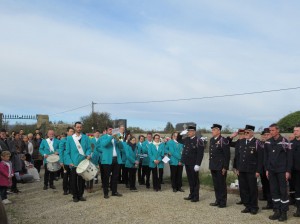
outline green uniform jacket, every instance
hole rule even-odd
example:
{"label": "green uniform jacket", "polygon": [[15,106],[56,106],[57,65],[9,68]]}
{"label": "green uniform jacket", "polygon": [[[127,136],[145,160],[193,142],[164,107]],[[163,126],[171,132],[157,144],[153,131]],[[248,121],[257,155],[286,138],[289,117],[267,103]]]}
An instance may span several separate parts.
{"label": "green uniform jacket", "polygon": [[99,152],[102,152],[101,164],[112,164],[113,154],[113,145],[112,140],[114,141],[117,157],[118,164],[122,164],[121,151],[120,152],[121,148],[123,151],[123,145],[121,141],[117,142],[115,138],[113,138],[113,136],[106,134],[101,137],[100,144],[97,144],[96,150]]}
{"label": "green uniform jacket", "polygon": [[165,154],[169,154],[168,155],[170,159],[169,164],[172,165],[178,165],[179,162],[181,162],[181,154],[183,149],[183,145],[179,143],[174,141],[175,140],[170,140],[166,143]]}
{"label": "green uniform jacket", "polygon": [[[59,153],[59,140],[55,138],[53,138],[53,144],[54,152],[52,152],[51,153],[50,148],[47,141],[45,140],[47,139],[43,139],[41,143],[39,148],[39,152],[44,156],[45,155],[50,155],[55,153],[55,152]],[[46,158],[44,158],[44,164],[48,163],[47,162]]]}
{"label": "green uniform jacket", "polygon": [[[158,168],[164,168],[164,162],[163,164],[162,160],[164,156],[165,144],[163,143],[161,143],[157,149],[155,145],[152,142],[149,147],[148,153],[150,161],[149,162],[149,167],[152,168],[156,168],[154,167],[158,166]],[[154,160],[158,160],[160,161],[159,164],[156,165],[154,162]]]}
{"label": "green uniform jacket", "polygon": [[126,158],[126,160],[125,167],[130,168],[135,168],[135,162],[138,161],[139,163],[138,147],[136,146],[137,147],[133,150],[131,146],[127,144],[126,145],[125,151],[126,155],[127,160]]}

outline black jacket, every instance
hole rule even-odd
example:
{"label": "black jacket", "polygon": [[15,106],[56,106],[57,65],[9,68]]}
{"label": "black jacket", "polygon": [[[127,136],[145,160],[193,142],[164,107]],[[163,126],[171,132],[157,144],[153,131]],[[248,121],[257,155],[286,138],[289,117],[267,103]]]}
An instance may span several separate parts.
{"label": "black jacket", "polygon": [[183,148],[181,161],[186,165],[201,165],[204,154],[204,143],[202,140],[195,136],[195,137],[191,139],[190,137],[184,138],[186,139],[181,139],[181,135],[178,139],[178,142],[182,144],[183,144]]}
{"label": "black jacket", "polygon": [[223,168],[227,170],[229,169],[230,155],[230,149],[229,140],[221,136],[220,136],[216,139],[212,137],[210,140],[209,155],[209,169],[212,170],[222,170]]}
{"label": "black jacket", "polygon": [[278,139],[276,140],[273,138],[268,139],[265,143],[264,148],[265,146],[265,157],[264,155],[265,163],[265,167],[266,171],[271,171],[276,173],[285,172],[291,172],[292,164],[292,152],[290,144],[287,139],[283,137],[280,135]]}
{"label": "black jacket", "polygon": [[291,143],[292,151],[292,158],[293,168],[291,169],[295,170],[300,171],[300,140],[298,140],[294,139]]}
{"label": "black jacket", "polygon": [[264,146],[262,142],[255,138],[252,138],[251,141],[246,144],[246,139],[243,139],[239,141],[239,145],[236,152],[236,167],[239,172],[246,172],[255,173],[255,172],[259,173],[262,171],[263,159],[263,154]]}

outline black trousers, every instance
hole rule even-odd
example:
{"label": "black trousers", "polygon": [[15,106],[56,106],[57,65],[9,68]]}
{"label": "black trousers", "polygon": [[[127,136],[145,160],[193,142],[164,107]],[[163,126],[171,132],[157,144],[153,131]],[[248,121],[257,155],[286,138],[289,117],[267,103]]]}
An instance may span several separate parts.
{"label": "black trousers", "polygon": [[99,168],[100,176],[102,184],[103,184],[104,175],[104,171],[102,166],[103,165],[99,164]]}
{"label": "black trousers", "polygon": [[271,194],[273,202],[273,206],[274,210],[279,210],[282,212],[287,212],[289,209],[289,199],[287,189],[287,183],[285,175],[285,172],[279,173],[277,173],[269,171],[269,175],[270,187]]}
{"label": "black trousers", "polygon": [[293,179],[294,177],[295,187],[295,201],[297,208],[299,208],[300,210],[300,170],[294,170],[294,175]]}
{"label": "black trousers", "polygon": [[263,196],[264,199],[267,199],[267,204],[271,206],[272,206],[273,202],[272,204],[272,199],[270,191],[270,186],[269,179],[267,178],[265,169],[262,170],[264,171],[260,174],[262,186]]}
{"label": "black trousers", "polygon": [[103,164],[102,167],[104,172],[103,179],[103,189],[104,195],[108,195],[109,189],[109,182],[110,174],[112,174],[111,179],[111,184],[112,194],[115,194],[117,191],[117,186],[118,182],[119,172],[120,167],[117,161],[117,157],[114,157],[112,163],[113,164]]}
{"label": "black trousers", "polygon": [[71,170],[69,166],[70,165],[64,165],[64,167],[66,171],[65,173],[64,171],[63,182],[63,188],[64,192],[68,192],[67,191],[71,192]]}
{"label": "black trousers", "polygon": [[89,181],[86,181],[86,189],[93,189],[93,185],[94,179],[93,179]]}
{"label": "black trousers", "polygon": [[37,170],[39,174],[40,173],[41,167],[43,164],[43,160],[34,160],[34,166]]}
{"label": "black trousers", "polygon": [[57,171],[55,177],[59,177],[58,178],[60,177],[63,178],[64,174],[64,171],[62,167],[61,169]]}
{"label": "black trousers", "polygon": [[12,191],[17,190],[17,180],[15,176],[15,174],[12,178],[12,184],[11,189]]}
{"label": "black trousers", "polygon": [[155,167],[156,168],[151,168],[152,173],[153,189],[156,190],[161,190],[161,183],[160,178],[161,180],[161,176],[163,173],[163,168],[159,168]]}
{"label": "black trousers", "polygon": [[73,199],[77,198],[78,199],[82,198],[84,193],[85,181],[83,178],[76,173],[76,169],[77,168],[73,167],[71,169],[71,185],[73,197]]}
{"label": "black trousers", "polygon": [[182,178],[183,166],[175,165],[170,165],[171,174],[172,188],[176,190],[177,190],[181,189],[182,185]]}
{"label": "black trousers", "polygon": [[242,196],[243,200],[243,205],[244,203],[245,207],[251,210],[258,210],[258,194],[257,181],[256,174],[255,172],[250,173],[246,172],[239,172],[239,186],[240,192]]}
{"label": "black trousers", "polygon": [[119,178],[118,176],[119,183],[122,183],[127,185],[128,183],[129,178],[128,177],[129,175],[128,168],[125,167],[125,164],[120,164],[119,167],[120,165],[119,172]]}
{"label": "black trousers", "polygon": [[132,189],[136,187],[136,174],[137,168],[128,168],[129,172],[129,179],[130,189]]}
{"label": "black trousers", "polygon": [[[0,199],[3,200],[7,199],[7,188],[9,187],[5,186],[0,186]],[[1,200],[0,203],[2,203]]]}
{"label": "black trousers", "polygon": [[149,187],[150,187],[150,178],[151,170],[149,166],[142,166],[142,179],[145,179],[146,177],[146,186]]}
{"label": "black trousers", "polygon": [[226,206],[227,202],[227,184],[226,186],[227,171],[225,175],[222,174],[222,170],[211,170],[215,194],[216,199],[216,203],[217,203],[222,206]]}
{"label": "black trousers", "polygon": [[145,183],[145,179],[143,178],[142,171],[142,163],[143,159],[141,158],[139,162],[138,173],[138,181],[140,184],[144,184]]}
{"label": "black trousers", "polygon": [[187,165],[185,166],[188,179],[190,190],[189,198],[190,196],[192,199],[199,200],[200,180],[199,182],[199,172],[195,172],[194,167],[194,165]]}
{"label": "black trousers", "polygon": [[289,192],[290,204],[294,204],[295,202],[295,194],[296,190],[295,185],[295,179],[294,177],[296,174],[294,170],[292,170],[291,174],[291,178],[289,180]]}
{"label": "black trousers", "polygon": [[44,185],[47,186],[48,186],[49,183],[51,187],[52,185],[53,187],[53,183],[55,172],[50,172],[47,167],[47,164],[44,165],[45,170],[44,179]]}

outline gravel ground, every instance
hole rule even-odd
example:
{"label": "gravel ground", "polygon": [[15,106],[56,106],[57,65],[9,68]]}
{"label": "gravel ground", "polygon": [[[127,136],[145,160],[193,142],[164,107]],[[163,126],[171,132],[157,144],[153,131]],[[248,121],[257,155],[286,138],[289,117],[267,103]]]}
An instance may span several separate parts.
{"label": "gravel ground", "polygon": [[[19,188],[23,193],[17,194],[9,195],[9,199],[14,203],[6,206],[6,208],[11,224],[27,223],[62,224],[123,223],[190,223],[212,223],[216,224],[221,223],[278,223],[278,221],[272,221],[267,218],[273,213],[270,211],[259,211],[258,215],[242,214],[240,211],[245,207],[235,204],[239,199],[236,194],[228,194],[228,207],[222,209],[209,206],[209,203],[214,201],[214,192],[208,189],[200,189],[200,202],[192,203],[182,199],[188,195],[188,185],[182,187],[187,191],[183,193],[179,192],[173,193],[169,184],[163,184],[161,192],[155,192],[151,189],[146,189],[145,186],[138,186],[138,192],[131,192],[122,185],[118,185],[118,191],[123,194],[123,197],[111,197],[105,200],[99,183],[93,187],[97,191],[93,193],[85,192],[86,202],[73,203],[71,194],[64,197],[62,187],[62,179],[55,181],[56,190],[48,189],[47,191],[42,190],[43,182],[38,182],[27,184],[19,184]],[[292,216],[296,208],[291,206],[288,215],[288,223],[300,223],[300,219]],[[261,208],[267,202],[259,202]]]}

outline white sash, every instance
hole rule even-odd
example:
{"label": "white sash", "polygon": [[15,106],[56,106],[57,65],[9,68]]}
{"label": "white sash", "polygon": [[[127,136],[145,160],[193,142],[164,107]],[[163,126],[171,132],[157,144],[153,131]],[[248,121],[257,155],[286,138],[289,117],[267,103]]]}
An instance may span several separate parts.
{"label": "white sash", "polygon": [[79,141],[77,136],[75,135],[77,134],[73,134],[72,137],[78,150],[79,154],[83,155],[84,157],[85,155],[83,151],[82,147]]}
{"label": "white sash", "polygon": [[53,144],[54,138],[52,142],[48,137],[46,140],[49,146],[51,152],[54,152]]}

